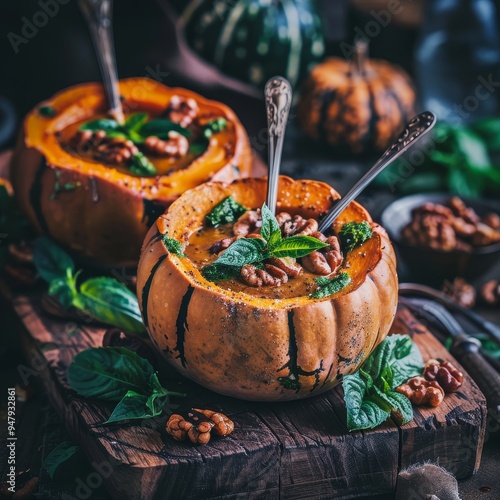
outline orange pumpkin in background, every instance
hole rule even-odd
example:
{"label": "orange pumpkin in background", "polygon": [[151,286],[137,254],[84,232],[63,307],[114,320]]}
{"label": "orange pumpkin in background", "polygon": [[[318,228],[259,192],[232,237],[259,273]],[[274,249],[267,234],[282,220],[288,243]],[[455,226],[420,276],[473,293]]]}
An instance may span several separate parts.
{"label": "orange pumpkin in background", "polygon": [[[263,297],[248,290],[236,291],[206,280],[189,256],[166,250],[165,236],[180,243],[184,254],[190,238],[204,225],[205,218],[218,203],[230,196],[247,208],[260,207],[266,198],[266,179],[251,178],[236,181],[230,184],[208,182],[187,192],[174,202],[150,229],[143,246],[137,277],[137,293],[145,325],[153,342],[172,366],[185,376],[216,392],[244,399],[266,401],[284,401],[312,396],[330,389],[340,381],[343,375],[354,372],[388,333],[396,312],[398,293],[395,254],[386,233],[380,226],[374,224],[372,237],[347,255],[344,267],[352,281],[340,291],[324,298],[312,298],[308,295],[283,298]],[[280,177],[277,211],[319,219],[340,196],[327,184],[310,180],[295,181],[288,177]],[[335,232],[346,222],[372,221],[369,212],[353,201],[335,222]]]}
{"label": "orange pumpkin in background", "polygon": [[48,235],[74,252],[96,264],[110,266],[135,266],[139,258],[141,245],[149,228],[170,203],[185,191],[210,179],[228,181],[249,175],[252,159],[247,133],[233,111],[223,104],[208,100],[188,90],[168,87],[147,78],[133,78],[119,81],[124,110],[130,112],[144,112],[160,118],[175,95],[177,99],[194,100],[197,105],[198,113],[194,127],[210,117],[224,119],[228,125],[224,129],[212,134],[206,142],[206,149],[196,154],[189,152],[179,160],[164,160],[155,176],[140,176],[115,165],[77,154],[67,148],[67,140],[85,122],[104,117],[107,108],[102,86],[96,83],[84,84],[65,89],[35,108],[27,115],[12,162],[11,177],[19,206],[39,233]]}
{"label": "orange pumpkin in background", "polygon": [[331,58],[314,67],[303,87],[299,105],[299,117],[304,132],[314,140],[334,146],[336,150],[355,154],[381,152],[386,149],[415,113],[416,94],[410,78],[402,69],[383,60],[368,59],[368,44],[362,41],[356,41],[351,61],[338,58]]}

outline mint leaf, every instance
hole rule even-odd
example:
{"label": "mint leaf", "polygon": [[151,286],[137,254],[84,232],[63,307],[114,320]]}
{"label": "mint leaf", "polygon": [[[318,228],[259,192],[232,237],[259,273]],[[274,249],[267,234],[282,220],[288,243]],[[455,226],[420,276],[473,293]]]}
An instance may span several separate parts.
{"label": "mint leaf", "polygon": [[165,234],[164,236],[163,234],[162,240],[164,244],[168,251],[182,258],[185,257],[185,256],[182,250],[182,244],[178,241],[174,239],[169,237]]}
{"label": "mint leaf", "polygon": [[71,257],[49,238],[45,237],[40,237],[35,240],[34,249],[34,264],[38,273],[45,281],[50,282],[59,278],[66,279],[69,272],[74,272],[74,263]]}
{"label": "mint leaf", "polygon": [[155,167],[143,153],[139,152],[133,155],[130,160],[129,167],[130,172],[142,176],[152,176],[157,175],[157,171]]}
{"label": "mint leaf", "polygon": [[351,279],[347,272],[343,272],[338,275],[334,277],[330,278],[321,277],[315,278],[315,282],[319,285],[318,289],[309,296],[312,298],[324,298],[339,292],[351,283]]}
{"label": "mint leaf", "polygon": [[229,247],[212,265],[223,265],[237,267],[241,268],[243,265],[250,264],[263,260],[267,257],[264,253],[265,244],[264,240],[257,238],[241,238],[232,243]]}
{"label": "mint leaf", "polygon": [[390,413],[399,425],[403,425],[409,422],[413,419],[413,410],[411,402],[406,396],[395,391],[381,391],[375,385],[374,389],[378,397],[385,401],[390,407]]}
{"label": "mint leaf", "polygon": [[370,238],[373,233],[371,226],[366,220],[361,222],[348,222],[343,225],[339,233],[339,238],[341,247],[344,253],[350,251],[359,246]]}
{"label": "mint leaf", "polygon": [[213,227],[217,227],[223,224],[235,222],[240,216],[244,214],[247,210],[244,206],[235,201],[232,196],[228,196],[213,208],[210,213],[206,216],[206,220],[209,225]]}
{"label": "mint leaf", "polygon": [[307,255],[316,250],[328,247],[328,244],[322,242],[318,239],[310,236],[292,236],[282,240],[270,249],[271,256],[278,258],[286,257],[299,258]]}
{"label": "mint leaf", "polygon": [[148,119],[148,113],[133,113],[126,118],[125,124],[121,128],[127,133],[134,132],[138,132]]}
{"label": "mint leaf", "polygon": [[107,132],[110,131],[117,130],[121,127],[118,122],[112,119],[105,118],[101,119],[93,120],[84,124],[80,128],[80,130],[87,130],[94,131],[103,130]]}
{"label": "mint leaf", "polygon": [[[275,217],[265,203],[263,204],[261,210],[262,222],[262,226],[260,232],[261,236],[269,243],[272,237],[273,245],[276,245],[281,239],[281,230],[277,221]],[[272,246],[269,244],[270,248]]]}

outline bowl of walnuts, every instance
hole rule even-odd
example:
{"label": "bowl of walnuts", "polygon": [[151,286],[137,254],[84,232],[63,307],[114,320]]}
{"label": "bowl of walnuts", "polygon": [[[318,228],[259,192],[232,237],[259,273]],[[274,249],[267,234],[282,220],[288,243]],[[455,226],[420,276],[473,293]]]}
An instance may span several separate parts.
{"label": "bowl of walnuts", "polygon": [[382,214],[381,220],[395,246],[401,261],[410,275],[419,281],[437,285],[446,279],[452,279],[458,276],[473,280],[483,275],[500,261],[500,217],[498,207],[491,201],[464,199],[445,193],[427,193],[403,197],[388,205]]}

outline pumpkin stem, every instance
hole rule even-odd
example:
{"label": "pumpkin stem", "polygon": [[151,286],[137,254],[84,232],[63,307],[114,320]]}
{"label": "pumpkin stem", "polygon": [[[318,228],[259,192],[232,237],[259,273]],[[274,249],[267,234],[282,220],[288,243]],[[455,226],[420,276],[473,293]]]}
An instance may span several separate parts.
{"label": "pumpkin stem", "polygon": [[357,39],[355,42],[351,62],[351,70],[353,74],[365,77],[367,68],[366,68],[368,56],[368,41],[361,39]]}

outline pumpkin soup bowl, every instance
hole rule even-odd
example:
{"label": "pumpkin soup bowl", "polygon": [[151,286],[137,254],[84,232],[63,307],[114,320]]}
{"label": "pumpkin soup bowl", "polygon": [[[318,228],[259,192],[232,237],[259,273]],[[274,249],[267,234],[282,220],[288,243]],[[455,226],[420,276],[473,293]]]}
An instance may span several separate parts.
{"label": "pumpkin soup bowl", "polygon": [[47,235],[93,264],[108,266],[137,266],[141,245],[150,226],[172,201],[187,190],[211,179],[229,182],[238,177],[250,175],[252,158],[247,134],[234,112],[222,103],[208,100],[186,89],[168,87],[147,78],[129,78],[118,83],[124,109],[129,117],[131,113],[146,112],[151,116],[161,117],[173,97],[197,102],[199,118],[220,117],[226,120],[229,126],[210,137],[206,150],[185,159],[185,164],[158,171],[158,175],[148,177],[134,174],[124,168],[86,157],[74,148],[68,148],[64,138],[70,133],[77,132],[81,124],[105,116],[107,107],[102,85],[95,83],[82,84],[63,90],[34,108],[26,117],[12,162],[11,177],[18,204],[38,232]]}
{"label": "pumpkin soup bowl", "polygon": [[[206,183],[186,192],[170,206],[151,228],[144,242],[137,275],[137,293],[145,325],[153,342],[167,361],[183,375],[216,392],[243,399],[259,401],[283,401],[304,398],[327,391],[338,383],[344,375],[354,372],[388,333],[396,313],[398,290],[395,255],[385,230],[372,222],[369,213],[358,203],[352,202],[335,222],[333,230],[337,232],[344,223],[368,221],[373,227],[372,237],[346,255],[342,268],[351,278],[350,283],[338,293],[320,299],[304,296],[276,299],[224,288],[208,280],[185,254],[167,251],[165,235],[180,242],[184,252],[189,243],[188,239],[204,225],[205,217],[215,206],[229,196],[248,208],[260,207],[266,199],[266,178],[246,178],[229,184],[213,182]],[[295,181],[282,175],[280,179],[277,211],[319,219],[340,196],[327,184],[310,180]]]}

